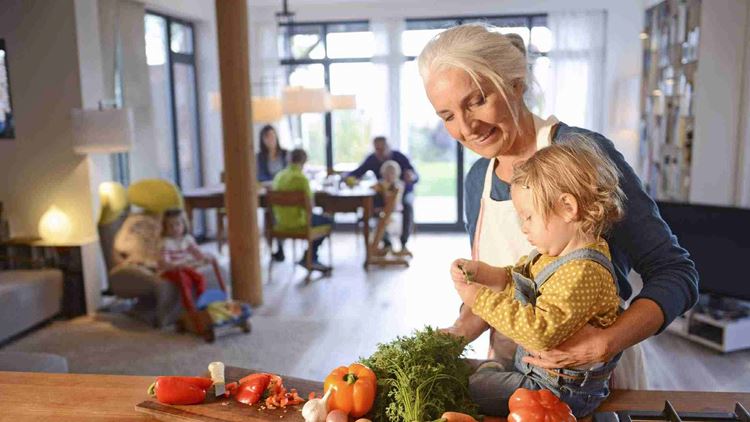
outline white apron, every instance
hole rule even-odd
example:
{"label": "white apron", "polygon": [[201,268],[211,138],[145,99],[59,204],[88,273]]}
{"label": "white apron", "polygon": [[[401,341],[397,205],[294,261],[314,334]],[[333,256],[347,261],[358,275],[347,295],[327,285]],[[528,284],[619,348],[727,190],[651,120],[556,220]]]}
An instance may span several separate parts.
{"label": "white apron", "polygon": [[[490,196],[494,171],[497,159],[493,158],[490,162],[486,173],[478,218],[472,248],[472,259],[482,261],[494,266],[504,266],[513,265],[523,256],[531,252],[533,248],[522,233],[517,215],[511,200],[495,201]],[[625,350],[613,376],[615,388],[645,389],[646,385],[641,347],[637,345]],[[512,340],[491,329],[488,359],[506,358],[512,360],[515,353],[516,345]],[[534,115],[533,117],[536,134],[537,150],[549,146],[551,131],[558,120],[552,115],[546,121]]]}

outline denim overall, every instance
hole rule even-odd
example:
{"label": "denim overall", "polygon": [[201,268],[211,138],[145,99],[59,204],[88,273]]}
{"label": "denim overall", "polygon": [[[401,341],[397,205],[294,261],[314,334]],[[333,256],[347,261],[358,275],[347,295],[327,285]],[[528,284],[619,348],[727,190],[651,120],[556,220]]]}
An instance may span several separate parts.
{"label": "denim overall", "polygon": [[[543,387],[552,391],[571,407],[575,416],[580,417],[590,414],[609,394],[608,381],[620,357],[619,355],[602,366],[589,370],[563,369],[549,370],[531,365],[522,361],[523,357],[529,355],[524,348],[518,346],[515,357],[515,368],[538,383]],[[558,259],[541,270],[533,280],[524,275],[531,274],[531,267],[539,255],[538,251],[534,251],[519,272],[515,267],[512,272],[515,288],[515,298],[522,303],[535,306],[538,293],[544,283],[562,266],[574,260],[584,259],[594,261],[606,268],[616,281],[616,276],[611,261],[602,253],[594,249],[584,248],[570,253]]]}
{"label": "denim overall", "polygon": [[[531,365],[522,361],[523,357],[530,355],[523,347],[518,346],[513,362],[495,362],[482,364],[470,380],[470,392],[473,400],[479,404],[481,413],[489,415],[507,415],[507,400],[514,391],[520,387],[537,390],[548,389],[570,406],[575,416],[580,418],[591,414],[609,395],[608,381],[622,354],[616,355],[612,360],[599,367],[590,370],[562,369],[549,370]],[[607,269],[615,280],[614,268],[610,260],[602,253],[593,249],[585,248],[569,253],[543,268],[534,279],[526,276],[531,274],[531,266],[539,256],[538,251],[533,251],[524,265],[513,268],[512,273],[515,290],[515,298],[522,303],[535,306],[540,288],[560,267],[571,261],[584,259],[598,263]]]}

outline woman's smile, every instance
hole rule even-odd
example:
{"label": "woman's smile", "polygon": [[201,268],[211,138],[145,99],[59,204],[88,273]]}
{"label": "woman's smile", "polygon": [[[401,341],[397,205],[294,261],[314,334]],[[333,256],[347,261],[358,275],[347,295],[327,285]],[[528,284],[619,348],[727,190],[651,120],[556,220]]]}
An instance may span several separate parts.
{"label": "woman's smile", "polygon": [[473,140],[467,140],[467,142],[473,143],[479,146],[493,142],[495,139],[494,135],[498,132],[496,127],[490,127],[488,130],[475,136]]}

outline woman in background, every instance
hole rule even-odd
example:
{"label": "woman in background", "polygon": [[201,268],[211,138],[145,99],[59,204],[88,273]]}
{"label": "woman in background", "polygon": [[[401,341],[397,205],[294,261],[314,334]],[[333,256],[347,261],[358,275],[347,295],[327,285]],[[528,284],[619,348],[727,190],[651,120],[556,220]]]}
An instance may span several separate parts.
{"label": "woman in background", "polygon": [[260,141],[260,150],[257,154],[258,173],[257,177],[259,182],[268,182],[272,181],[276,174],[283,170],[287,165],[287,151],[280,147],[277,133],[274,127],[270,125],[266,125],[261,130],[259,135]]}

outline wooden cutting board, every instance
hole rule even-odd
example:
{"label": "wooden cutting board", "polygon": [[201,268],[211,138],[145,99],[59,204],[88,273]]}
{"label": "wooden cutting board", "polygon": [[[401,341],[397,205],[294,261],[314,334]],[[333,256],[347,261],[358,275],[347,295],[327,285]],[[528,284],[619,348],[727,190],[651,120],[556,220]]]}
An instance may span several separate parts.
{"label": "wooden cutting board", "polygon": [[[205,403],[198,405],[181,406],[161,404],[154,399],[141,402],[135,406],[135,411],[147,414],[159,420],[170,422],[178,421],[183,422],[191,421],[198,422],[239,422],[262,421],[293,422],[303,422],[304,420],[301,414],[302,405],[288,406],[284,409],[261,410],[259,404],[251,406],[239,403],[231,398],[225,398],[218,400],[210,397]],[[284,386],[288,389],[296,388],[300,396],[306,399],[311,391],[319,395],[323,389],[323,383],[290,377],[283,377]],[[230,366],[225,368],[225,377],[227,382],[234,382],[251,373],[257,372]]]}

